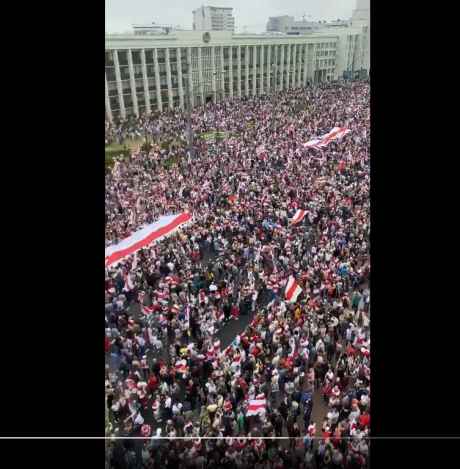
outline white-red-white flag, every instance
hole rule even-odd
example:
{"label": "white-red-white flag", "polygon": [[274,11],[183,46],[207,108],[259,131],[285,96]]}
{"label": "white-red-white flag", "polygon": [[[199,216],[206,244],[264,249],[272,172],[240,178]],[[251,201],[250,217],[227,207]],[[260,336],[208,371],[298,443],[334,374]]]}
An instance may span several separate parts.
{"label": "white-red-white flag", "polygon": [[265,413],[266,409],[266,399],[264,394],[259,394],[261,395],[257,395],[255,399],[249,401],[248,407],[247,409],[246,416],[259,415]]}
{"label": "white-red-white flag", "polygon": [[154,310],[154,306],[153,305],[149,306],[142,305],[141,308],[143,314],[146,315],[152,314]]}
{"label": "white-red-white flag", "polygon": [[331,141],[342,138],[342,137],[352,131],[344,127],[335,127],[329,132],[321,137],[315,138],[305,143],[304,146],[306,148],[315,148],[319,149],[319,148],[327,146]]}
{"label": "white-red-white flag", "polygon": [[186,374],[188,371],[187,361],[185,360],[179,360],[175,365],[175,369],[177,373]]}
{"label": "white-red-white flag", "polygon": [[139,250],[146,247],[155,242],[157,242],[173,233],[182,225],[192,220],[192,214],[185,212],[180,214],[163,216],[157,221],[139,230],[119,243],[111,246],[105,249],[105,263],[106,267],[115,265],[123,259],[133,254]]}
{"label": "white-red-white flag", "polygon": [[301,222],[306,215],[306,211],[304,210],[298,209],[293,217],[291,221],[292,224],[297,224]]}
{"label": "white-red-white flag", "polygon": [[285,297],[288,302],[295,303],[297,299],[297,298],[302,291],[302,289],[297,283],[294,277],[290,276],[286,285],[285,292]]}
{"label": "white-red-white flag", "polygon": [[165,280],[168,285],[175,286],[179,285],[181,283],[181,279],[177,276],[174,275],[170,275],[166,277]]}

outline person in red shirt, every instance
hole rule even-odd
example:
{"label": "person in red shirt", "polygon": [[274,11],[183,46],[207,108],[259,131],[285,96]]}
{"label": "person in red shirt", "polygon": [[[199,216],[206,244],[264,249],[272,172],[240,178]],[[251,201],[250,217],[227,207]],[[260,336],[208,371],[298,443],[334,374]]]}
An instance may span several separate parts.
{"label": "person in red shirt", "polygon": [[240,314],[238,306],[234,304],[231,308],[231,314],[232,318],[236,320],[240,318],[239,317]]}
{"label": "person in red shirt", "polygon": [[361,429],[364,429],[370,425],[370,416],[368,412],[365,412],[361,414],[359,418],[359,424]]}
{"label": "person in red shirt", "polygon": [[105,352],[107,353],[110,351],[110,347],[111,343],[109,338],[106,335],[105,337]]}
{"label": "person in red shirt", "polygon": [[148,380],[147,384],[147,388],[150,394],[153,394],[157,388],[158,386],[158,381],[157,377],[153,374],[151,374],[149,379]]}

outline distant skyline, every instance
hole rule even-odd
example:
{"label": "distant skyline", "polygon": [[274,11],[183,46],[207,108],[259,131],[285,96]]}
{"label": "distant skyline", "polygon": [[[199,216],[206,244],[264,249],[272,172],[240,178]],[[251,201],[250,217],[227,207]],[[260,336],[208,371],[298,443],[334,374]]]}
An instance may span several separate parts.
{"label": "distant skyline", "polygon": [[306,20],[313,21],[323,20],[330,21],[340,19],[345,20],[351,18],[352,12],[356,4],[356,0],[223,0],[207,2],[203,2],[192,0],[168,0],[164,2],[157,0],[106,0],[105,7],[105,28],[107,33],[117,33],[132,32],[132,24],[150,24],[154,22],[160,24],[168,24],[182,27],[186,29],[192,29],[193,16],[191,11],[203,5],[227,7],[233,7],[233,14],[235,18],[235,31],[259,33],[265,31],[269,16],[293,15],[297,21],[305,15]]}

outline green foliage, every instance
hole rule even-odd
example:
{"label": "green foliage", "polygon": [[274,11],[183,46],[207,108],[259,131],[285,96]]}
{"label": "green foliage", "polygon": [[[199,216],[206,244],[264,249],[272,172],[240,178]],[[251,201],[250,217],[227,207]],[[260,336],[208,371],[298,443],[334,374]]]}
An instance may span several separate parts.
{"label": "green foliage", "polygon": [[143,143],[140,148],[141,148],[141,151],[144,152],[148,153],[153,147],[152,143],[149,141],[147,141]]}
{"label": "green foliage", "polygon": [[180,157],[177,155],[166,158],[167,159],[163,160],[163,167],[166,169],[170,169],[174,166],[178,164],[180,160]]}
{"label": "green foliage", "polygon": [[129,158],[131,151],[126,145],[122,146],[123,145],[113,144],[106,147],[105,150],[105,165],[110,168],[114,166],[115,158]]}

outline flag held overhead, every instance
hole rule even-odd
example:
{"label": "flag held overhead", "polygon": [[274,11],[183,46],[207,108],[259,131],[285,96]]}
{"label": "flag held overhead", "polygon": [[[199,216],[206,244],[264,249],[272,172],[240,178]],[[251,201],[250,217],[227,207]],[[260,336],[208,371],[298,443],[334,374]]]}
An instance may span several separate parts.
{"label": "flag held overhead", "polygon": [[286,285],[285,294],[286,300],[291,303],[295,303],[297,300],[297,298],[302,291],[301,287],[298,285],[293,276],[290,276]]}
{"label": "flag held overhead", "polygon": [[341,127],[335,127],[328,133],[320,137],[312,139],[304,144],[304,148],[314,148],[319,149],[319,148],[327,146],[331,141],[342,138],[342,137],[352,131],[344,127],[340,128]]}
{"label": "flag held overhead", "polygon": [[297,210],[294,216],[291,221],[291,224],[297,224],[301,222],[304,218],[306,215],[306,211],[304,210],[298,209],[300,210]]}

